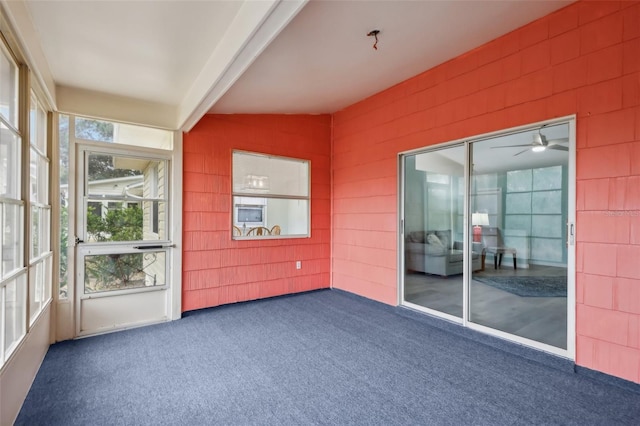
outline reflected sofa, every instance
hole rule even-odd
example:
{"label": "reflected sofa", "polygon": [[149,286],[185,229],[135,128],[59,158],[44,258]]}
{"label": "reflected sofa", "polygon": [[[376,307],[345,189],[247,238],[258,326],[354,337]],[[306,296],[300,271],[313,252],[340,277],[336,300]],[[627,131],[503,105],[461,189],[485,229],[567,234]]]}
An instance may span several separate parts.
{"label": "reflected sofa", "polygon": [[[443,276],[462,274],[463,270],[463,242],[459,241],[452,241],[451,236],[451,230],[430,230],[426,231],[415,231],[408,233],[405,239],[405,265],[408,270]],[[472,243],[472,271],[481,270],[481,261],[482,243]]]}

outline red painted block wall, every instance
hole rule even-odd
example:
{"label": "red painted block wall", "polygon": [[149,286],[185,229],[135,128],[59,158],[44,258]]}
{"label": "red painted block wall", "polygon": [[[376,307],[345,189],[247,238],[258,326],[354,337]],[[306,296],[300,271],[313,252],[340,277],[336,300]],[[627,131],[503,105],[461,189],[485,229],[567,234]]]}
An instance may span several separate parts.
{"label": "red painted block wall", "polygon": [[580,1],[334,114],[333,164],[333,286],[390,304],[397,304],[397,195],[398,187],[397,154],[403,151],[557,117],[576,114],[577,134],[577,345],[576,362],[580,365],[640,383],[640,3],[636,1]]}
{"label": "red painted block wall", "polygon": [[[331,117],[327,115],[302,116],[290,115],[206,115],[191,131],[183,136],[184,155],[183,166],[183,284],[182,305],[183,311],[328,287],[330,283],[330,234],[331,184],[330,179]],[[311,238],[235,241],[231,237],[231,157],[233,149],[311,160]],[[300,259],[303,268],[297,270],[295,264]]]}

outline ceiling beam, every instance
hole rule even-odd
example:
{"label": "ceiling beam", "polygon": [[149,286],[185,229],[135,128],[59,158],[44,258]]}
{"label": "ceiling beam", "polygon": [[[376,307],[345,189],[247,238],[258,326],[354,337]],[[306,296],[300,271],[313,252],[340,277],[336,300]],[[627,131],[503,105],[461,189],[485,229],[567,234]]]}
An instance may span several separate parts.
{"label": "ceiling beam", "polygon": [[297,14],[309,0],[273,0],[260,2],[245,2],[240,9],[221,42],[212,54],[178,108],[178,117],[177,128],[188,132],[202,117],[226,92],[280,32]]}

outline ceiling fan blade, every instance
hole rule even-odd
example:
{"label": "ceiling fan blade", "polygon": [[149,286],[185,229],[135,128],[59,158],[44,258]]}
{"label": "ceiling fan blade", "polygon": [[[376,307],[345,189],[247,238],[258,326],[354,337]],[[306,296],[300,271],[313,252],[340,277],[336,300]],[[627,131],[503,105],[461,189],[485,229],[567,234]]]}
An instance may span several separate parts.
{"label": "ceiling fan blade", "polygon": [[493,149],[509,148],[516,147],[530,147],[533,145],[531,144],[524,144],[520,145],[514,145],[502,146],[490,147]]}
{"label": "ceiling fan blade", "polygon": [[570,142],[568,138],[558,138],[556,139],[551,139],[547,140],[547,143],[550,144],[566,143]]}
{"label": "ceiling fan blade", "polygon": [[[519,155],[525,152],[530,151],[530,148],[523,150],[513,155],[515,156]],[[529,144],[528,146],[530,146]]]}
{"label": "ceiling fan blade", "polygon": [[547,147],[548,149],[564,151],[569,151],[569,148],[564,146],[560,146],[560,145],[555,144],[553,145],[548,145]]}

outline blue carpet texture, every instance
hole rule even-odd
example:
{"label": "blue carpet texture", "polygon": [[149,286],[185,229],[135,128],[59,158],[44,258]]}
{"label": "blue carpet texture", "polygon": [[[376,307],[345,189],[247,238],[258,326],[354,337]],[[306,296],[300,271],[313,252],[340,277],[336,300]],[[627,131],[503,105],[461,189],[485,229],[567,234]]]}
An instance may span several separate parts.
{"label": "blue carpet texture", "polygon": [[499,276],[475,277],[473,279],[507,292],[523,297],[567,297],[567,276]]}
{"label": "blue carpet texture", "polygon": [[56,344],[50,348],[17,420],[17,425],[322,425],[518,425],[523,424],[638,425],[640,420],[640,395],[633,386],[627,389],[529,359],[483,342],[487,336],[466,337],[461,326],[433,326],[444,321],[428,320],[406,309],[390,307],[333,289],[233,305],[194,312],[175,322]]}

